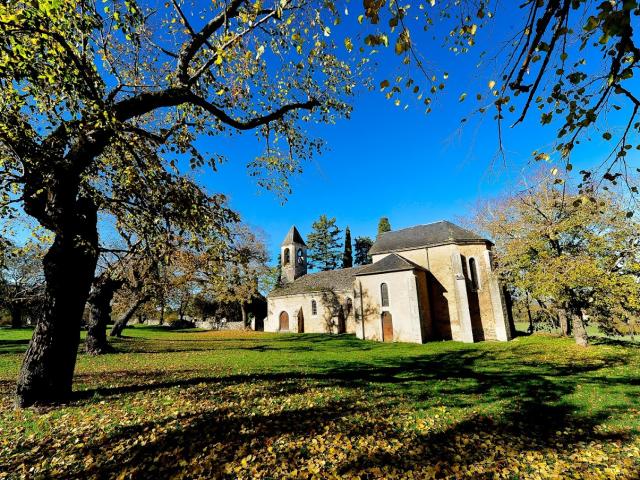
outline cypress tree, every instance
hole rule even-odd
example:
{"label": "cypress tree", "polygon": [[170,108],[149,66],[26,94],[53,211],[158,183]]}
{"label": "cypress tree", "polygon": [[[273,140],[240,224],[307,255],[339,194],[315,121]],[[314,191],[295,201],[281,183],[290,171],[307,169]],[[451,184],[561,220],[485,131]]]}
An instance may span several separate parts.
{"label": "cypress tree", "polygon": [[387,217],[381,217],[378,224],[378,231],[377,235],[378,237],[383,233],[391,231],[391,228],[389,220]]}
{"label": "cypress tree", "polygon": [[352,247],[350,230],[347,225],[345,232],[345,238],[343,258],[343,265],[342,263],[343,268],[351,268],[353,265]]}

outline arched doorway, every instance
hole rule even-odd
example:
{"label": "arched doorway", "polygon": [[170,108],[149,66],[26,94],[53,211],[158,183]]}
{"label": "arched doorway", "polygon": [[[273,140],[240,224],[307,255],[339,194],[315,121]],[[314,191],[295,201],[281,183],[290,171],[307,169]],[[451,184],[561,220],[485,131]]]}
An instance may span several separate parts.
{"label": "arched doorway", "polygon": [[392,316],[390,313],[385,311],[382,315],[382,334],[384,342],[393,342],[393,329]]}
{"label": "arched doorway", "polygon": [[279,320],[279,330],[282,331],[288,331],[289,329],[289,317],[287,312],[284,311],[280,313]]}
{"label": "arched doorway", "polygon": [[304,320],[303,309],[301,308],[300,307],[297,318],[298,324],[298,333],[304,333]]}

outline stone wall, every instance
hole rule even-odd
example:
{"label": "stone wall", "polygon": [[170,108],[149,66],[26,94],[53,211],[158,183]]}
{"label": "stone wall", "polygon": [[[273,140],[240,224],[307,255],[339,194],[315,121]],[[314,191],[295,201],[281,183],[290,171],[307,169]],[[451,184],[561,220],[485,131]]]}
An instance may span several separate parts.
{"label": "stone wall", "polygon": [[[356,300],[356,307],[364,312],[364,329],[361,323],[355,333],[360,338],[379,341],[383,340],[382,329],[382,313],[386,311],[391,314],[393,329],[393,341],[422,343],[423,337],[421,318],[421,308],[418,292],[418,285],[413,270],[390,272],[373,275],[358,276],[356,281],[358,293],[362,286],[362,304],[359,296]],[[382,283],[387,283],[389,295],[389,306],[384,308],[381,304],[381,293],[380,289]]]}
{"label": "stone wall", "polygon": [[[386,310],[392,315],[394,333],[393,340],[419,343],[432,339],[450,339],[468,342],[487,340],[510,340],[510,333],[502,293],[495,276],[491,269],[489,248],[486,243],[460,245],[452,244],[395,252],[399,255],[425,268],[427,272],[407,271],[358,276],[353,291],[310,293],[268,299],[268,314],[263,330],[273,332],[280,331],[279,318],[281,312],[287,312],[289,319],[289,332],[298,332],[298,314],[302,311],[304,333],[338,333],[338,309],[341,305],[346,314],[346,333],[354,333],[360,338],[382,341],[382,312]],[[390,307],[381,307],[380,286],[383,282],[389,286]],[[472,257],[476,262],[479,284],[477,289],[472,287],[469,262]],[[317,302],[317,314],[312,316],[311,305],[312,299]],[[389,254],[378,254],[373,256],[374,264]],[[347,299],[352,299],[354,307],[347,313]]]}
{"label": "stone wall", "polygon": [[[476,341],[496,339],[496,313],[493,309],[490,287],[490,275],[491,267],[488,263],[485,257],[486,247],[479,245],[463,245],[459,247],[462,258],[464,275],[466,280],[470,314],[472,324],[474,340]],[[479,286],[477,290],[473,289],[471,278],[470,263],[471,258],[475,260]]]}
{"label": "stone wall", "polygon": [[210,320],[204,321],[194,321],[196,328],[199,328],[209,330],[245,330],[245,326],[242,321],[232,322]]}
{"label": "stone wall", "polygon": [[[430,325],[424,321],[427,317],[423,314],[423,323],[424,340],[431,338],[451,339],[463,341],[500,340],[508,340],[510,336],[508,326],[505,326],[506,316],[501,290],[491,269],[489,251],[486,243],[460,245],[452,244],[395,252],[405,258],[427,269],[427,282],[428,295],[420,294],[422,306],[428,302],[430,314]],[[479,289],[472,288],[469,266],[470,258],[475,259],[479,283]],[[374,262],[382,259],[389,254],[373,255]]]}
{"label": "stone wall", "polygon": [[[356,329],[353,307],[348,309],[348,298],[353,306],[354,291],[328,291],[326,292],[316,292],[272,298],[268,298],[268,315],[264,325],[264,332],[280,332],[280,312],[287,312],[289,320],[289,327],[286,331],[299,333],[298,326],[298,315],[302,308],[302,325],[305,333],[339,333],[339,310],[341,306],[345,316],[345,325],[346,333],[355,333]],[[317,307],[316,314],[312,314],[312,303],[315,299]]]}

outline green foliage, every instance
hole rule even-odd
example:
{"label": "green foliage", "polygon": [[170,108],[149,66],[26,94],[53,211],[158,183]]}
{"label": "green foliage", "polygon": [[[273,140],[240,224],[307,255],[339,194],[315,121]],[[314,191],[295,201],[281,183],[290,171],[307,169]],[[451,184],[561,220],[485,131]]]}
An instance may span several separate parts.
{"label": "green foliage", "polygon": [[203,291],[210,293],[213,298],[220,302],[244,304],[250,303],[254,298],[260,296],[260,291],[269,288],[273,272],[267,265],[268,258],[265,242],[260,233],[243,224],[233,229],[229,250],[223,258],[212,256],[206,256],[206,267],[200,271]]}
{"label": "green foliage", "polygon": [[391,226],[388,218],[386,217],[381,217],[378,224],[377,236],[379,237],[382,234],[391,231]]}
{"label": "green foliage", "polygon": [[374,241],[369,237],[364,236],[360,236],[355,238],[355,256],[354,263],[357,265],[363,265],[370,264],[372,261],[371,257],[368,252],[373,245]]}
{"label": "green foliage", "polygon": [[353,265],[352,244],[351,239],[351,233],[349,228],[347,225],[345,232],[344,251],[342,261],[342,268],[351,268]]}
{"label": "green foliage", "polygon": [[545,177],[536,187],[483,208],[476,219],[480,227],[489,233],[496,243],[498,270],[506,282],[552,309],[556,313],[566,311],[574,320],[586,318],[601,325],[605,330],[625,334],[640,334],[640,243],[637,235],[640,230],[637,220],[629,216],[620,199],[609,193],[592,191],[590,196],[573,192],[564,184]]}
{"label": "green foliage", "polygon": [[[25,198],[27,213],[54,232],[58,221],[50,215],[46,202],[59,196],[49,192],[58,188],[58,176],[66,175],[69,183],[78,182],[100,209],[128,221],[141,221],[153,193],[164,196],[164,209],[155,206],[155,217],[176,207],[175,218],[180,219],[184,213],[195,216],[201,192],[177,170],[176,156],[185,157],[195,169],[206,164],[214,168],[221,158],[198,149],[194,143],[199,136],[253,129],[265,142],[265,155],[251,163],[251,172],[263,186],[286,194],[288,176],[299,171],[299,162],[318,150],[320,142],[305,135],[299,124],[312,121],[329,122],[349,111],[345,99],[350,96],[352,71],[335,55],[336,46],[324,37],[325,22],[331,22],[329,11],[321,18],[318,12],[289,1],[274,10],[237,0],[224,7],[216,3],[198,8],[177,2],[160,11],[143,2],[115,0],[101,3],[99,12],[94,7],[80,8],[77,2],[63,0],[52,2],[5,2],[0,8],[0,141],[2,180],[0,184],[0,206],[5,216],[19,214],[17,199]],[[207,21],[197,37],[188,17]],[[64,149],[74,143],[75,150]]]}
{"label": "green foliage", "polygon": [[[640,418],[633,401],[640,393],[640,349],[602,345],[580,350],[567,340],[534,335],[506,343],[488,342],[469,345],[453,342],[436,342],[423,345],[361,341],[349,336],[263,334],[256,332],[179,332],[157,327],[135,326],[113,344],[118,353],[98,358],[80,354],[76,401],[58,408],[13,410],[8,387],[0,392],[0,471],[26,477],[97,478],[128,476],[135,478],[329,478],[349,476],[364,478],[634,478],[640,466]],[[30,331],[2,329],[0,335],[0,380],[5,385],[14,380]]]}
{"label": "green foliage", "polygon": [[[598,172],[606,180],[615,183],[616,178],[638,168],[628,164],[627,158],[632,148],[638,148],[640,101],[634,83],[640,55],[634,30],[637,26],[640,7],[637,0],[616,0],[597,2],[585,0],[527,0],[519,4],[520,13],[506,12],[515,6],[492,0],[481,2],[462,0],[446,0],[401,4],[393,0],[368,0],[364,2],[364,14],[357,18],[361,24],[367,20],[376,31],[364,37],[364,44],[371,52],[394,45],[394,51],[401,59],[402,66],[395,78],[391,75],[380,82],[380,90],[398,106],[408,107],[405,97],[413,96],[424,104],[428,114],[437,95],[445,89],[449,74],[429,65],[429,53],[432,48],[448,48],[457,63],[461,62],[460,54],[468,53],[477,45],[483,49],[476,58],[491,57],[498,66],[493,78],[487,78],[488,91],[479,91],[475,94],[478,104],[472,115],[492,112],[500,133],[503,123],[513,126],[522,123],[531,112],[538,112],[541,125],[550,125],[557,130],[557,139],[552,152],[544,153],[549,159],[553,154],[565,162],[578,144],[606,127],[599,125],[606,112],[622,110],[625,117],[611,150],[612,162]],[[492,19],[508,14],[522,19],[514,37],[483,43],[482,27],[490,27]],[[434,45],[417,45],[412,41],[411,32],[433,31]],[[590,179],[595,170],[582,171],[584,180]],[[503,42],[510,46],[499,50],[492,47]],[[461,92],[459,100],[464,101],[469,92]],[[614,134],[608,131],[603,137],[610,140]],[[415,74],[407,73],[407,66],[414,67]],[[601,59],[601,63],[594,66],[591,59]],[[442,42],[441,30],[449,33]],[[482,68],[483,61],[476,62],[476,68]],[[539,161],[539,151],[532,156]],[[498,138],[503,155],[502,138]]]}
{"label": "green foliage", "polygon": [[[239,219],[227,207],[224,195],[211,195],[181,166],[188,162],[193,170],[215,169],[221,158],[202,149],[202,136],[232,135],[253,130],[265,147],[263,154],[248,164],[259,185],[286,195],[289,176],[300,170],[300,163],[319,151],[323,143],[307,134],[309,122],[330,123],[350,113],[349,103],[358,73],[338,55],[344,52],[328,36],[336,17],[334,8],[295,0],[286,0],[270,5],[244,0],[225,2],[189,2],[175,0],[158,9],[154,3],[132,0],[108,0],[99,3],[62,0],[0,2],[0,215],[4,219],[27,214],[56,237],[46,258],[48,293],[44,310],[16,390],[21,406],[69,395],[78,335],[66,335],[68,325],[79,329],[81,312],[89,291],[101,247],[97,218],[106,218],[118,231],[135,232],[138,238],[167,235],[170,244],[177,236],[188,241],[193,250],[203,237],[229,236],[229,224]],[[62,284],[77,293],[76,297],[64,294]],[[50,374],[61,367],[68,372]]]}
{"label": "green foliage", "polygon": [[336,225],[336,217],[330,219],[323,213],[312,225],[312,231],[308,236],[307,240],[308,250],[308,260],[310,268],[316,268],[323,271],[337,269],[342,255],[341,250],[342,246],[339,238],[340,234],[340,230]]}

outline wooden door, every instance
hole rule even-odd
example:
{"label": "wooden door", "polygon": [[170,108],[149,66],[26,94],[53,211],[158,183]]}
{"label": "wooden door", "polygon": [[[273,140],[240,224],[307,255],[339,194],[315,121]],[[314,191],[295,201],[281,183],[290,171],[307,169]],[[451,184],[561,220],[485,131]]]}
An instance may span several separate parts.
{"label": "wooden door", "polygon": [[279,330],[284,331],[288,331],[289,329],[289,317],[287,312],[283,311],[280,315],[279,320]]}
{"label": "wooden door", "polygon": [[300,308],[297,319],[298,323],[298,333],[304,333],[304,317],[302,308]]}
{"label": "wooden door", "polygon": [[392,315],[388,312],[383,312],[382,317],[383,341],[386,342],[393,342],[393,332]]}

